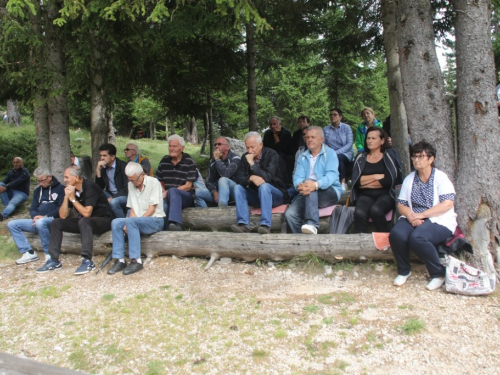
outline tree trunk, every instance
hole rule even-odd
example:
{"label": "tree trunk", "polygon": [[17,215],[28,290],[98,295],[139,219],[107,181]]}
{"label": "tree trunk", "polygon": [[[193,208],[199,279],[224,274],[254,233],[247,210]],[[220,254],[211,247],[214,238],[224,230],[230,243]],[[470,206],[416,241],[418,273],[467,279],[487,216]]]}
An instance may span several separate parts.
{"label": "tree trunk", "polygon": [[198,142],[197,128],[196,124],[196,120],[194,116],[192,116],[190,120],[191,121],[188,121],[184,122],[184,140],[192,144],[197,144]]}
{"label": "tree trunk", "polygon": [[204,155],[206,146],[209,136],[208,116],[208,108],[207,108],[204,114],[203,122],[204,126],[204,137],[200,152],[200,155]]}
{"label": "tree trunk", "polygon": [[490,1],[484,0],[454,0],[456,16],[455,30],[456,36],[457,90],[459,162],[457,181],[457,208],[459,223],[476,250],[480,253],[485,272],[492,272],[494,268],[490,252],[499,253],[500,235],[500,175],[498,171],[498,161],[500,157],[500,130],[497,124],[497,110],[495,94],[495,68],[489,27],[491,14]]}
{"label": "tree trunk", "polygon": [[174,135],[175,133],[175,127],[174,118],[172,114],[169,115],[170,123],[170,135]]}
{"label": "tree trunk", "polygon": [[13,100],[9,99],[7,102],[7,109],[8,123],[12,123],[13,124],[17,127],[21,126],[21,121],[22,123],[21,116],[19,110],[19,105],[17,100]]}
{"label": "tree trunk", "polygon": [[109,127],[106,116],[106,107],[104,101],[104,94],[102,86],[102,76],[98,71],[94,69],[92,75],[90,91],[91,111],[91,136],[92,158],[92,173],[95,174],[97,163],[100,159],[99,154],[99,147],[103,144],[108,142]]}
{"label": "tree trunk", "polygon": [[33,112],[36,131],[37,158],[38,166],[51,170],[50,149],[50,137],[48,117],[48,108],[44,97],[37,93],[35,96]]}
{"label": "tree trunk", "polygon": [[249,126],[249,131],[257,131],[258,129],[257,119],[256,78],[256,54],[254,37],[255,27],[251,21],[246,24],[246,35],[247,57],[247,92],[248,104]]}
{"label": "tree trunk", "polygon": [[432,10],[430,0],[398,0],[396,16],[400,65],[404,100],[411,137],[413,142],[417,142],[423,139],[436,143],[437,153],[436,165],[448,175],[454,181],[455,165],[451,123],[451,112],[446,98],[443,79],[436,53],[434,39]]}
{"label": "tree trunk", "polygon": [[165,116],[165,139],[168,139],[169,133],[169,120],[168,116]]}
{"label": "tree trunk", "polygon": [[383,34],[385,53],[387,64],[387,75],[391,114],[390,118],[391,126],[391,135],[393,142],[393,146],[397,152],[401,160],[404,175],[408,175],[411,171],[408,144],[408,127],[405,106],[403,100],[403,94],[399,64],[398,46],[396,32],[396,7],[395,0],[382,0],[381,7],[383,27]]}
{"label": "tree trunk", "polygon": [[208,138],[210,151],[210,155],[213,155],[214,150],[214,146],[213,145],[215,140],[214,137],[213,119],[212,104],[212,98],[210,92],[208,92],[207,95],[208,115],[208,133],[209,137]]}
{"label": "tree trunk", "polygon": [[[112,104],[107,103],[106,110],[106,118],[108,130],[108,143],[115,144],[116,140],[117,129],[114,126],[114,109]],[[107,102],[107,100],[104,101]]]}
{"label": "tree trunk", "polygon": [[59,12],[61,3],[57,1],[46,3],[47,14],[48,18],[46,24],[45,35],[46,47],[48,51],[47,62],[47,67],[51,74],[51,91],[48,97],[48,119],[50,131],[50,147],[51,169],[52,173],[62,182],[64,171],[71,163],[70,150],[69,121],[65,82],[65,71],[63,43],[61,37],[61,33],[53,23],[54,20],[60,16]]}

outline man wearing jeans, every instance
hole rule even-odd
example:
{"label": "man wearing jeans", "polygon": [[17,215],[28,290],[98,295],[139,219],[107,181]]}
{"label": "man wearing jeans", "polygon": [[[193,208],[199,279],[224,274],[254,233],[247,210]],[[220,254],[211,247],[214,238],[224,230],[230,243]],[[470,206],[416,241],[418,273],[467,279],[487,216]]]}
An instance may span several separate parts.
{"label": "man wearing jeans", "polygon": [[124,172],[126,166],[128,161],[126,162],[116,158],[116,147],[112,144],[107,143],[100,146],[99,149],[100,160],[97,164],[96,171],[96,179],[95,181],[100,188],[104,190],[115,218],[122,218],[126,217],[127,187],[128,182]]}
{"label": "man wearing jeans", "polygon": [[220,207],[227,207],[230,199],[234,200],[234,188],[237,184],[234,181],[235,174],[242,158],[231,152],[228,139],[224,137],[219,137],[214,145],[215,149],[213,153],[213,157],[210,161],[210,166],[206,182],[207,188],[195,188],[195,207],[207,207],[207,204],[216,204]]}
{"label": "man wearing jeans", "polygon": [[0,198],[5,208],[3,212],[0,212],[0,221],[6,219],[9,215],[13,213],[17,206],[26,201],[29,197],[30,179],[30,174],[28,170],[24,168],[23,161],[20,157],[15,157],[13,160],[13,169],[9,171],[7,175],[1,183],[0,181]]}
{"label": "man wearing jeans", "polygon": [[249,226],[250,222],[248,205],[261,208],[261,218],[258,230],[260,234],[270,234],[272,208],[288,202],[289,198],[285,184],[282,179],[279,162],[279,156],[277,152],[269,148],[263,147],[262,139],[259,133],[255,132],[248,132],[245,137],[245,144],[247,151],[242,157],[240,166],[235,180],[238,184],[234,190],[236,205],[237,225],[232,225],[231,228],[234,232],[241,233],[250,232]]}
{"label": "man wearing jeans", "polygon": [[35,233],[39,235],[45,255],[45,262],[50,259],[49,252],[50,225],[54,219],[59,217],[59,210],[64,198],[64,188],[48,169],[39,167],[34,171],[34,175],[40,186],[35,189],[30,211],[31,219],[10,220],[7,226],[18,249],[23,256],[15,262],[18,265],[38,260],[38,255],[32,248],[23,232]]}
{"label": "man wearing jeans", "polygon": [[308,149],[300,155],[297,161],[296,168],[293,178],[293,182],[296,189],[299,193],[285,213],[285,218],[293,233],[317,234],[317,230],[319,227],[319,209],[333,205],[339,200],[342,194],[342,188],[339,181],[338,164],[337,154],[334,150],[323,144],[324,140],[323,129],[314,125],[308,129],[306,137],[306,141]]}
{"label": "man wearing jeans", "polygon": [[[112,224],[113,246],[113,259],[116,259],[114,265],[108,270],[108,274],[112,275],[122,271],[124,275],[129,275],[137,272],[143,269],[141,257],[141,234],[153,234],[163,229],[165,214],[163,208],[163,200],[161,183],[155,178],[147,175],[140,164],[130,161],[125,169],[125,173],[128,179],[128,190],[127,207],[131,209],[129,218],[118,218],[113,220]],[[125,260],[125,250],[124,246],[125,238],[125,234],[128,234],[128,244],[130,263],[128,266]]]}

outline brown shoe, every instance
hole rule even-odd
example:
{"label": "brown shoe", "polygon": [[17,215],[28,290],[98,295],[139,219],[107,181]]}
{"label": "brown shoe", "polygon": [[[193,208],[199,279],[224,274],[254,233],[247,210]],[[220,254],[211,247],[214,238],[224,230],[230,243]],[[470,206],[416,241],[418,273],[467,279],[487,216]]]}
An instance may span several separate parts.
{"label": "brown shoe", "polygon": [[259,234],[270,234],[271,232],[269,227],[265,226],[261,225],[263,226],[259,226],[257,231],[258,231]]}
{"label": "brown shoe", "polygon": [[231,230],[236,233],[250,233],[250,229],[245,225],[243,224],[233,225],[235,224],[231,225]]}

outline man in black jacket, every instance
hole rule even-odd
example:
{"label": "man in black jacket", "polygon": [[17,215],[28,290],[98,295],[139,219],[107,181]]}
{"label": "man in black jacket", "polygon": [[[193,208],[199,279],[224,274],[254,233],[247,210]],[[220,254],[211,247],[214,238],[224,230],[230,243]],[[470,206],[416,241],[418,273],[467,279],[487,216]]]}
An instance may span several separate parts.
{"label": "man in black jacket", "polygon": [[126,218],[126,207],[128,191],[128,180],[125,174],[125,168],[128,163],[116,158],[116,147],[112,144],[107,143],[100,146],[99,149],[100,160],[97,164],[96,173],[96,182],[104,191],[107,197],[115,218]]}
{"label": "man in black jacket", "polygon": [[34,171],[34,175],[38,182],[39,186],[34,191],[33,199],[31,204],[30,213],[31,219],[23,219],[11,220],[7,226],[18,249],[23,256],[15,262],[18,264],[22,264],[38,260],[38,255],[32,248],[23,232],[35,233],[39,235],[45,256],[45,263],[50,259],[49,250],[50,226],[53,220],[59,217],[59,210],[64,198],[64,187],[51,173],[47,168],[39,167]]}
{"label": "man in black jacket", "polygon": [[15,157],[13,160],[13,169],[9,171],[7,175],[1,183],[0,181],[0,198],[5,208],[3,212],[0,212],[0,221],[2,221],[10,215],[19,205],[27,200],[29,196],[30,180],[30,172],[24,167],[23,160],[19,157]]}
{"label": "man in black jacket", "polygon": [[232,231],[242,233],[251,231],[248,227],[250,223],[248,205],[261,208],[261,215],[260,226],[257,231],[262,234],[270,233],[272,208],[289,202],[289,198],[283,181],[280,166],[279,157],[275,150],[263,147],[261,136],[256,132],[248,132],[245,137],[245,144],[247,151],[242,157],[240,165],[235,181],[239,184],[235,188],[235,194],[237,221],[237,225],[232,225]]}

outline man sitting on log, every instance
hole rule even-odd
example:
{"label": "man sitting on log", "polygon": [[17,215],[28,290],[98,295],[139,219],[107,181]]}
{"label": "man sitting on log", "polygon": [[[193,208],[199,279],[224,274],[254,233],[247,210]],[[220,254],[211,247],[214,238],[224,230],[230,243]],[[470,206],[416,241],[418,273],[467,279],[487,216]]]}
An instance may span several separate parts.
{"label": "man sitting on log", "polygon": [[[123,271],[123,275],[129,275],[137,272],[143,269],[141,257],[141,234],[152,234],[162,230],[164,225],[164,219],[165,215],[163,208],[162,186],[156,178],[146,175],[141,164],[134,162],[129,162],[125,170],[128,180],[128,190],[127,207],[130,208],[130,218],[117,218],[112,221],[113,251],[112,256],[115,261],[114,265],[106,272],[110,275]],[[128,244],[130,263],[128,266],[125,260],[125,250],[124,245],[126,232],[128,235]]]}
{"label": "man sitting on log", "polygon": [[237,184],[234,180],[235,174],[240,163],[241,158],[235,154],[230,150],[229,140],[224,137],[219,137],[214,145],[215,149],[213,153],[213,157],[210,161],[210,165],[206,183],[207,188],[197,188],[195,191],[195,207],[207,207],[207,204],[215,205],[216,203],[220,207],[227,207],[229,201],[234,199],[234,189]]}
{"label": "man sitting on log", "polygon": [[308,149],[299,156],[293,178],[293,183],[296,189],[299,193],[285,213],[285,218],[293,233],[299,233],[316,234],[319,227],[319,209],[333,205],[340,199],[343,191],[339,181],[338,164],[338,159],[335,151],[324,144],[324,134],[322,128],[315,126],[310,126],[306,136],[306,141]]}
{"label": "man sitting on log", "polygon": [[39,167],[34,171],[34,175],[40,186],[34,190],[33,199],[31,204],[30,213],[31,219],[23,219],[11,220],[7,226],[18,249],[22,255],[16,262],[18,265],[39,260],[37,253],[32,248],[23,232],[35,233],[39,235],[45,256],[45,262],[50,259],[49,252],[50,225],[54,219],[59,217],[59,209],[63,201],[64,195],[64,186],[45,168]]}
{"label": "man sitting on log", "polygon": [[276,151],[263,146],[262,139],[259,133],[255,132],[248,132],[245,137],[245,144],[247,151],[243,156],[235,180],[238,184],[234,190],[236,205],[237,225],[232,225],[231,228],[234,232],[241,233],[250,232],[249,226],[250,222],[248,205],[261,208],[261,218],[258,232],[262,234],[270,233],[272,208],[288,202],[289,198],[284,182],[283,182],[279,164],[279,156]]}
{"label": "man sitting on log", "polygon": [[124,150],[125,158],[129,161],[135,162],[140,164],[143,168],[144,172],[148,175],[152,177],[154,176],[153,169],[150,163],[149,158],[144,156],[140,155],[138,146],[133,143],[128,143]]}
{"label": "man sitting on log", "polygon": [[96,182],[100,188],[104,190],[113,213],[116,218],[122,218],[126,217],[126,211],[127,193],[128,195],[127,187],[128,181],[124,171],[128,161],[123,161],[117,158],[116,157],[116,148],[113,144],[107,143],[100,146],[99,149],[100,160],[97,164],[96,171]]}
{"label": "man sitting on log", "polygon": [[19,157],[15,157],[13,160],[13,169],[9,171],[7,175],[1,183],[0,181],[0,198],[5,208],[3,212],[0,212],[0,221],[2,221],[12,214],[16,208],[18,206],[27,200],[29,196],[30,180],[30,172],[24,167],[23,160]]}
{"label": "man sitting on log", "polygon": [[185,147],[185,142],[183,138],[177,135],[172,135],[168,138],[169,148],[169,155],[163,157],[156,171],[156,178],[161,182],[162,186],[163,206],[166,217],[165,229],[173,231],[178,231],[182,230],[182,209],[188,207],[192,207],[194,202],[194,191],[193,184],[197,179],[197,173],[195,161],[190,155],[183,152]]}
{"label": "man sitting on log", "polygon": [[[51,258],[46,262],[44,266],[36,270],[37,273],[42,273],[62,268],[59,258],[63,236],[63,232],[80,233],[82,246],[81,251],[82,263],[73,274],[78,275],[87,273],[93,270],[95,266],[92,260],[93,242],[93,234],[103,234],[111,229],[111,222],[113,219],[113,214],[105,194],[103,190],[95,183],[90,180],[83,178],[81,169],[75,166],[66,169],[64,173],[64,182],[66,183],[64,200],[59,210],[59,218],[54,220],[51,225],[50,231],[49,254]],[[72,215],[72,209],[74,209],[74,215]]]}

